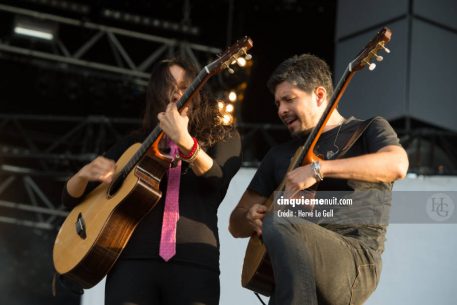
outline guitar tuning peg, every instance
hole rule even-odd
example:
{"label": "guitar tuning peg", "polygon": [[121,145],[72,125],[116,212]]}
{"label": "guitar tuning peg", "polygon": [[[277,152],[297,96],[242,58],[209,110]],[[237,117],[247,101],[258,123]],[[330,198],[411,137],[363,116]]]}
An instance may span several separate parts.
{"label": "guitar tuning peg", "polygon": [[237,64],[241,67],[245,67],[247,62],[246,63],[246,59],[242,57],[239,57],[237,60]]}
{"label": "guitar tuning peg", "polygon": [[228,71],[230,74],[234,74],[235,71],[231,68],[229,66]]}
{"label": "guitar tuning peg", "polygon": [[251,60],[252,59],[252,55],[250,54],[246,54],[245,57],[246,60]]}
{"label": "guitar tuning peg", "polygon": [[382,45],[382,49],[383,48],[385,52],[389,54],[391,52],[390,49],[389,49]]}
{"label": "guitar tuning peg", "polygon": [[376,64],[375,63],[371,63],[367,60],[365,58],[364,62],[367,66],[368,64],[368,68],[371,72],[372,71],[376,68]]}
{"label": "guitar tuning peg", "polygon": [[370,53],[375,57],[378,62],[381,62],[383,59],[383,57],[377,54],[376,55],[376,51],[371,51]]}

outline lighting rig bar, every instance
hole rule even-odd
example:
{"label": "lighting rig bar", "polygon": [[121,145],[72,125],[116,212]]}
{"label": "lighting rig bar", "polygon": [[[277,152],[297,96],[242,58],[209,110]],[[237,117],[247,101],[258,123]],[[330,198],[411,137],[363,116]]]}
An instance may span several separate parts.
{"label": "lighting rig bar", "polygon": [[[14,40],[8,41],[0,36],[0,52],[5,52],[74,65],[80,66],[90,69],[95,69],[126,76],[136,78],[140,84],[147,85],[147,80],[149,76],[148,70],[152,64],[163,57],[179,54],[189,56],[199,68],[205,64],[198,59],[200,53],[206,56],[220,53],[221,49],[176,39],[168,38],[94,23],[25,9],[8,5],[0,4],[0,11],[30,18],[39,21],[56,23],[58,27],[76,27],[88,32],[89,38],[73,50],[69,49],[64,41],[70,37],[53,36],[52,41],[57,47],[50,51],[39,50],[15,45]],[[127,37],[145,43],[144,49],[155,48],[147,57],[139,58],[127,50],[119,38]],[[89,52],[98,47],[103,47],[102,42],[106,50],[106,43],[111,51],[113,56],[116,60],[115,64],[108,62],[96,61],[86,58]]]}

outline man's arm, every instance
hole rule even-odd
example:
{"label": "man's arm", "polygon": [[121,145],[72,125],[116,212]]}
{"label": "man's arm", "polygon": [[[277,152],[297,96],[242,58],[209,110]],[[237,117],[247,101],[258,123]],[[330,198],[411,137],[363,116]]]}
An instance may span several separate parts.
{"label": "man's arm", "polygon": [[[405,177],[408,169],[409,163],[407,155],[405,151],[402,147],[394,145],[387,145],[376,152],[350,158],[331,160],[324,160],[320,161],[321,173],[324,178],[332,178],[358,180],[370,182],[391,182]],[[286,190],[296,191],[308,188],[316,182],[313,171],[310,165],[306,165],[298,168],[288,173],[286,179]]]}
{"label": "man's arm", "polygon": [[260,236],[262,232],[262,221],[265,215],[267,209],[263,204],[268,199],[251,190],[247,189],[231,214],[230,218],[229,229],[230,233],[235,237],[250,237],[254,232]]}
{"label": "man's arm", "polygon": [[324,161],[321,165],[322,174],[326,177],[359,180],[370,182],[391,182],[405,177],[408,169],[409,163],[407,154],[402,147],[394,145],[389,145],[382,148],[376,152],[351,158],[335,160]]}

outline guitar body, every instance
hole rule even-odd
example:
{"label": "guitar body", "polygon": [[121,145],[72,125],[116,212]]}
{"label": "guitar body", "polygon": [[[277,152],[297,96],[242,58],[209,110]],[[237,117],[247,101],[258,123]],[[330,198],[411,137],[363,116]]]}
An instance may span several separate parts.
{"label": "guitar body", "polygon": [[[53,254],[54,265],[57,272],[81,285],[82,288],[91,288],[101,280],[109,271],[125,247],[136,227],[143,217],[153,209],[162,196],[159,187],[160,181],[168,166],[167,161],[147,157],[129,173],[120,187],[112,196],[108,196],[110,185],[101,184],[86,196],[83,202],[77,206],[70,212],[59,231],[54,245]],[[116,165],[116,170],[122,169],[127,162],[138,149],[141,144],[134,144],[122,155]],[[83,222],[84,233],[80,230]]]}
{"label": "guitar body", "polygon": [[245,255],[242,273],[242,286],[255,292],[268,296],[270,296],[274,288],[274,280],[273,271],[269,257],[266,248],[260,238],[256,236],[252,236],[249,241],[246,251],[246,255]]}

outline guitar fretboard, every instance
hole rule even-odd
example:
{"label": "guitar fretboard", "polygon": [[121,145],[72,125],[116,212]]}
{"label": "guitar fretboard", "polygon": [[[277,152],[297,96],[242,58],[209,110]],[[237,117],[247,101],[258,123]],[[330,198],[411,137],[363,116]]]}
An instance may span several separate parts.
{"label": "guitar fretboard", "polygon": [[[158,124],[143,142],[141,146],[135,154],[131,158],[121,171],[119,177],[120,179],[124,179],[128,174],[144,156],[147,151],[158,138],[163,131],[162,130]],[[177,102],[177,107],[179,111],[187,104],[195,93],[202,87],[209,77],[209,69],[202,69],[190,85],[183,95]]]}
{"label": "guitar fretboard", "polygon": [[310,134],[301,149],[300,155],[294,161],[291,168],[295,169],[301,166],[303,160],[308,153],[310,149],[313,149],[312,145],[318,134],[323,127],[327,118],[330,116],[334,105],[339,102],[340,98],[339,98],[342,93],[343,89],[348,83],[354,72],[352,72],[349,66],[345,71],[343,75],[335,88],[332,96],[318,123],[312,130]]}

